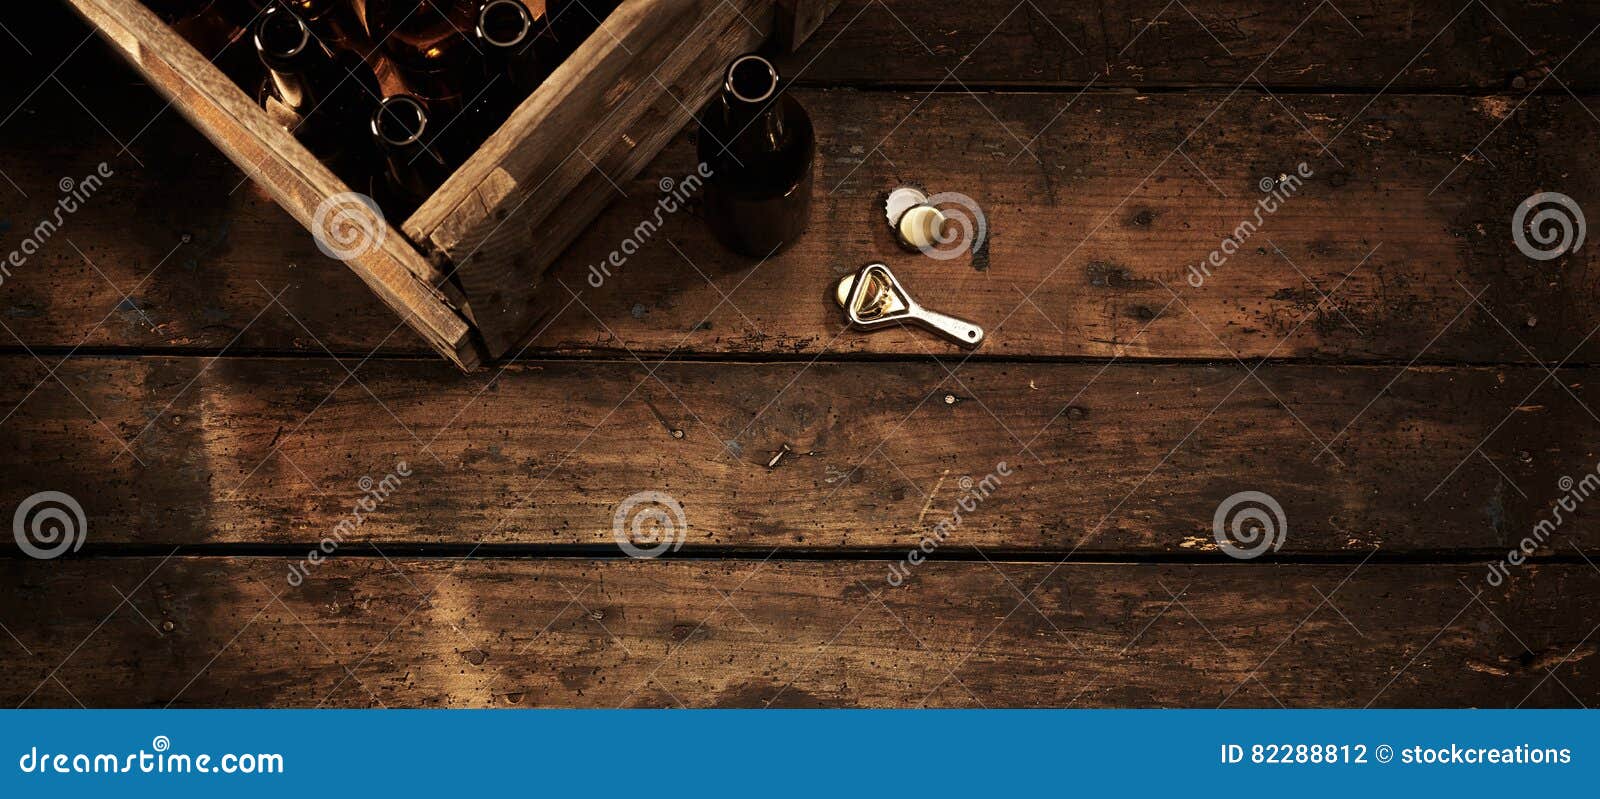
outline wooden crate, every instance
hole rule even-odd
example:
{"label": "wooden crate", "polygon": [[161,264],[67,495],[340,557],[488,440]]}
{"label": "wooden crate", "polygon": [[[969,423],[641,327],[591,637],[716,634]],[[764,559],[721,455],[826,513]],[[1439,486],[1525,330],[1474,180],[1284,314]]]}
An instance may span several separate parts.
{"label": "wooden crate", "polygon": [[[722,65],[774,34],[790,48],[809,35],[838,0],[624,0],[587,39],[427,201],[399,225],[388,223],[380,243],[354,250],[344,262],[434,348],[465,370],[511,353],[537,322],[540,277],[566,246],[605,208],[614,193],[610,183],[631,180],[682,128],[718,86]],[[68,0],[109,41],[202,132],[308,230],[316,229],[318,209],[331,197],[352,191],[204,56],[136,0]]]}

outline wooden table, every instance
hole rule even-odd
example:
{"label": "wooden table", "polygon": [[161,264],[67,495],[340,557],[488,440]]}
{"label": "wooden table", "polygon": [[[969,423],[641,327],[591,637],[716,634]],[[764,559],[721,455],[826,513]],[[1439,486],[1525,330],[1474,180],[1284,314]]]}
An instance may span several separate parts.
{"label": "wooden table", "polygon": [[[0,11],[7,32],[30,52],[13,65],[0,131],[0,250],[9,252],[53,214],[62,186],[106,163],[114,176],[0,284],[2,508],[46,490],[71,494],[89,518],[81,551],[52,561],[11,553],[0,565],[0,701],[21,706],[1576,706],[1600,700],[1600,523],[1579,496],[1600,455],[1600,300],[1595,243],[1549,261],[1523,256],[1512,237],[1512,214],[1534,192],[1560,192],[1600,214],[1600,8],[1592,4],[1098,1],[847,2],[785,67],[819,131],[813,227],[793,250],[758,265],[720,250],[694,215],[678,215],[598,289],[587,273],[655,208],[659,182],[694,168],[687,132],[630,184],[553,272],[549,318],[516,360],[465,376],[440,360],[117,61],[60,8]],[[916,331],[848,332],[827,294],[839,275],[885,258],[924,302],[984,324],[990,339],[972,355]],[[991,238],[980,256],[940,262],[895,250],[881,221],[881,196],[902,181],[970,195],[985,209]],[[662,491],[683,507],[682,548],[652,560],[623,557],[612,530],[618,503],[641,491]],[[1220,551],[1213,515],[1240,491],[1265,492],[1283,508],[1282,548],[1245,561]],[[1188,274],[1255,210],[1262,182],[1303,164],[1313,177],[1197,288]],[[896,586],[888,570],[957,509],[964,488],[1005,463],[1009,474]],[[1549,520],[1533,556],[1491,581],[1488,567]],[[294,586],[288,571],[331,536],[343,539]],[[372,511],[353,509],[394,474]]]}

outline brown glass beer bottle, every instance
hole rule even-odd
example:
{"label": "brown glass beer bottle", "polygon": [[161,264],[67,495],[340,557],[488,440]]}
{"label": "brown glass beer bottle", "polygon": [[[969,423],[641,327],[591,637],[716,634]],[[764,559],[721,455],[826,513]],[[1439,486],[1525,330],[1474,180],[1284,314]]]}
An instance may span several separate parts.
{"label": "brown glass beer bottle", "polygon": [[700,159],[711,171],[704,188],[706,220],[719,241],[733,251],[752,257],[764,257],[790,247],[807,226],[810,209],[814,136],[811,120],[799,103],[781,89],[776,68],[760,55],[748,54],[735,59],[726,70],[723,88],[702,117],[697,146]]}
{"label": "brown glass beer bottle", "polygon": [[348,181],[357,177],[364,164],[365,138],[362,134],[378,102],[378,88],[375,76],[358,57],[350,53],[333,54],[314,35],[308,23],[283,6],[272,5],[261,11],[252,30],[252,43],[268,74],[263,86],[261,100],[319,158]]}
{"label": "brown glass beer bottle", "polygon": [[451,167],[431,144],[433,120],[426,103],[416,96],[401,94],[384,98],[370,120],[370,133],[385,161],[384,176],[374,192],[387,211],[398,216],[406,216],[426,199],[449,175]]}

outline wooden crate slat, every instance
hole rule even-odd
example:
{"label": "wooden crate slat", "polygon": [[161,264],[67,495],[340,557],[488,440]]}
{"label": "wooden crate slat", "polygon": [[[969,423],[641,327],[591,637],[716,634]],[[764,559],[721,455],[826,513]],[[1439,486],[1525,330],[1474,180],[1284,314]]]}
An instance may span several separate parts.
{"label": "wooden crate slat", "polygon": [[[308,230],[317,224],[313,216],[324,198],[350,190],[281,127],[277,125],[225,75],[136,0],[71,0],[72,4],[200,130]],[[434,287],[441,275],[392,229],[379,247],[366,250],[346,262],[357,275],[439,352],[466,369],[476,364],[479,356],[465,320]]]}
{"label": "wooden crate slat", "polygon": [[774,35],[778,43],[784,50],[792,52],[798,49],[814,34],[827,18],[839,5],[842,0],[775,0],[778,11],[777,20],[777,28]]}
{"label": "wooden crate slat", "polygon": [[[603,207],[618,183],[630,180],[707,99],[723,64],[741,52],[754,48],[771,30],[773,9],[770,0],[629,0],[512,115],[511,119],[404,224],[408,236],[440,252],[455,265],[454,278],[466,292],[474,321],[494,356],[506,354],[536,324],[538,308],[535,297],[544,270]],[[652,107],[668,108],[670,122],[639,130],[635,123]]]}
{"label": "wooden crate slat", "polygon": [[190,706],[663,707],[865,706],[1010,707],[1220,706],[1235,707],[1571,707],[1600,701],[1600,674],[1592,640],[1600,573],[1584,563],[1527,565],[1501,587],[1485,586],[1481,564],[1418,567],[1378,563],[1283,566],[1252,565],[924,563],[901,589],[888,588],[884,562],[493,560],[340,559],[314,566],[298,588],[286,584],[289,558],[190,558],[181,556],[49,562],[10,559],[0,562],[0,611],[34,655],[0,669],[0,700],[11,706]]}
{"label": "wooden crate slat", "polygon": [[[1211,526],[1215,509],[1238,491],[1263,491],[1281,503],[1289,523],[1283,556],[1394,552],[1497,552],[1545,519],[1561,478],[1592,471],[1600,437],[1586,406],[1600,407],[1592,368],[1559,372],[1577,400],[1538,367],[1452,369],[1267,365],[1254,373],[1239,365],[966,364],[955,381],[932,363],[667,363],[650,378],[639,364],[558,361],[511,367],[493,380],[462,380],[441,363],[368,361],[354,381],[332,360],[73,357],[55,373],[71,393],[25,355],[0,359],[19,379],[0,391],[0,408],[17,408],[0,431],[0,447],[29,460],[28,474],[0,487],[0,506],[42,490],[63,490],[83,500],[98,544],[150,545],[314,542],[338,525],[361,496],[359,476],[380,480],[404,460],[415,475],[348,538],[353,541],[614,546],[613,512],[629,494],[650,488],[670,492],[687,510],[686,544],[695,547],[909,549],[957,508],[963,478],[979,481],[1002,460],[1016,473],[961,522],[950,546],[1083,554],[1152,553],[1221,558]],[[1600,547],[1600,525],[1584,515],[1568,521],[1551,547]],[[134,440],[135,463],[108,430]]]}
{"label": "wooden crate slat", "polygon": [[[501,356],[537,321],[531,297],[547,264],[604,206],[599,181],[630,180],[705,99],[723,62],[759,44],[774,29],[772,0],[627,0],[467,163],[402,227],[410,242],[398,234],[347,260],[353,270],[432,346],[466,369],[485,355]],[[73,5],[213,141],[309,230],[322,200],[349,190],[218,70],[135,0],[73,0]],[[683,115],[645,116],[668,100],[686,110]],[[567,166],[572,154],[590,163],[581,169]],[[532,193],[536,195],[526,212],[512,218]],[[805,26],[811,27],[817,9],[807,8]],[[639,130],[641,118],[659,125],[671,125]],[[550,155],[558,147],[571,155],[555,160]],[[418,253],[411,242],[423,242],[427,253]]]}

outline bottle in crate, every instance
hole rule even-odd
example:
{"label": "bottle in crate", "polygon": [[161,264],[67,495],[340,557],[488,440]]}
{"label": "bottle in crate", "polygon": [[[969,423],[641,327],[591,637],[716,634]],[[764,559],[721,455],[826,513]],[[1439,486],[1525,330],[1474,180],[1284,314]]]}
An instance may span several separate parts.
{"label": "bottle in crate", "polygon": [[370,119],[370,134],[384,160],[383,175],[373,183],[373,195],[390,215],[404,217],[416,208],[450,175],[451,166],[432,144],[434,119],[425,101],[412,95],[400,94],[385,98]]}
{"label": "bottle in crate", "polygon": [[344,0],[214,0],[214,6],[220,15],[234,24],[247,29],[252,28],[266,10],[273,6],[283,6],[309,25],[316,36],[330,49],[337,49],[346,45],[353,22],[348,5]]}
{"label": "bottle in crate", "polygon": [[552,37],[544,56],[553,63],[558,63],[568,56],[602,25],[609,14],[620,4],[620,0],[546,0],[544,14],[550,21]]}
{"label": "bottle in crate", "polygon": [[488,69],[482,50],[470,39],[481,0],[431,0],[422,4],[389,0],[355,0],[356,15],[364,31],[404,87],[404,92],[422,101],[429,121],[426,144],[453,165],[467,158],[474,145],[455,119],[481,93],[488,82]]}
{"label": "bottle in crate", "polygon": [[146,5],[159,18],[198,50],[205,57],[214,61],[221,57],[239,32],[239,27],[218,13],[218,4],[227,0],[147,0]]}
{"label": "bottle in crate", "polygon": [[548,23],[521,0],[486,0],[481,4],[472,35],[474,46],[483,54],[486,77],[476,96],[468,100],[453,125],[456,144],[467,155],[474,151],[505,122],[511,113],[548,76],[550,69],[538,47],[539,41],[549,41]]}
{"label": "bottle in crate", "polygon": [[407,75],[427,75],[445,79],[453,76],[459,79],[463,67],[470,69],[472,46],[467,41],[468,32],[473,29],[481,0],[429,0],[425,2],[394,0],[354,0],[355,17],[369,39]]}
{"label": "bottle in crate", "polygon": [[549,74],[557,62],[550,60],[549,53],[555,41],[549,22],[543,13],[544,5],[536,0],[526,3],[521,0],[486,0],[481,5],[473,34],[488,60],[492,77],[506,82],[518,102],[529,95]]}
{"label": "bottle in crate", "polygon": [[380,96],[376,79],[359,56],[348,52],[333,53],[313,34],[310,24],[283,6],[270,5],[259,14],[252,29],[252,43],[267,73],[261,92],[261,101],[275,119],[289,128],[308,149],[347,182],[360,182],[370,163],[364,134]]}

